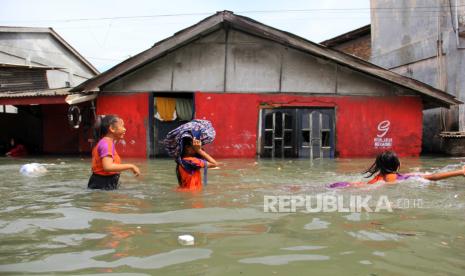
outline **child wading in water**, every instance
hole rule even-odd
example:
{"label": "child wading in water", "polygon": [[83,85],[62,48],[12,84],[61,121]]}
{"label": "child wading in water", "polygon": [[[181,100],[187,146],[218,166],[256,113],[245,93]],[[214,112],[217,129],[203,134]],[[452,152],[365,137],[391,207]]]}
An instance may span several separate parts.
{"label": "child wading in water", "polygon": [[92,151],[92,174],[88,183],[88,188],[93,189],[113,190],[118,188],[118,183],[121,171],[130,170],[137,176],[140,174],[139,168],[132,164],[121,164],[121,160],[115,148],[115,142],[122,139],[126,131],[124,127],[124,121],[116,115],[106,115],[96,124],[96,128],[100,131],[99,137],[101,138]]}
{"label": "child wading in water", "polygon": [[201,174],[200,169],[205,168],[215,167],[219,164],[206,152],[201,148],[201,141],[196,139],[192,139],[187,137],[182,140],[183,148],[181,156],[181,161],[177,164],[176,168],[176,172],[180,189],[181,190],[200,191],[202,188]]}
{"label": "child wading in water", "polygon": [[375,162],[363,173],[369,174],[367,178],[371,177],[376,174],[374,178],[367,182],[337,182],[329,185],[328,188],[341,188],[351,186],[359,186],[367,184],[373,184],[380,181],[383,181],[389,184],[394,184],[398,181],[405,180],[411,178],[421,178],[433,181],[459,176],[465,176],[465,166],[460,170],[431,174],[401,174],[398,172],[400,168],[400,163],[399,159],[395,153],[391,151],[385,151],[377,155]]}

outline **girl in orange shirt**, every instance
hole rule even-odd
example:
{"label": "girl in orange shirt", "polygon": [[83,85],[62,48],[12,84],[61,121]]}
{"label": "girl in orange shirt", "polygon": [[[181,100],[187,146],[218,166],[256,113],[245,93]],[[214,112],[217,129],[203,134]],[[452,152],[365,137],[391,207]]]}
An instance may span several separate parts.
{"label": "girl in orange shirt", "polygon": [[373,184],[379,181],[383,181],[389,183],[394,183],[394,182],[407,179],[411,177],[421,177],[425,179],[434,181],[459,176],[465,176],[465,172],[464,167],[460,170],[431,174],[401,174],[398,172],[400,168],[400,162],[397,156],[394,152],[390,151],[385,151],[377,156],[375,162],[363,173],[368,173],[370,177],[377,173],[378,173],[374,178],[370,180],[367,184]]}
{"label": "girl in orange shirt", "polygon": [[333,183],[328,186],[330,188],[342,188],[352,186],[359,186],[367,184],[373,184],[380,181],[383,181],[389,184],[394,184],[399,181],[405,180],[414,177],[418,177],[433,181],[459,176],[465,176],[465,166],[460,170],[431,174],[399,174],[400,165],[400,161],[396,154],[392,151],[385,151],[377,155],[375,162],[363,173],[369,174],[367,178],[371,177],[376,174],[376,176],[367,182],[339,182]]}
{"label": "girl in orange shirt", "polygon": [[215,159],[214,159],[206,152],[201,148],[201,141],[196,139],[192,139],[187,137],[182,140],[183,148],[181,160],[176,167],[176,172],[180,189],[181,190],[200,191],[202,188],[201,174],[200,169],[202,168],[206,169],[211,167],[215,167],[218,165]]}
{"label": "girl in orange shirt", "polygon": [[115,148],[115,142],[122,139],[124,137],[126,130],[124,126],[124,121],[116,115],[107,115],[97,122],[96,127],[100,129],[100,137],[102,137],[92,151],[92,174],[88,183],[88,188],[93,189],[113,190],[118,188],[118,184],[120,172],[126,170],[131,170],[137,177],[140,173],[139,168],[132,164],[121,164],[121,160]]}

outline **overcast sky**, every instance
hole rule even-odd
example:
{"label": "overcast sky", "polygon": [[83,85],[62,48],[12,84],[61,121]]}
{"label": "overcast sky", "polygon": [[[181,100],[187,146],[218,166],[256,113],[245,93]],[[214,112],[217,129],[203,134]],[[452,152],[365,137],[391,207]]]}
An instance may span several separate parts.
{"label": "overcast sky", "polygon": [[319,42],[370,23],[369,0],[279,0],[163,0],[7,0],[0,0],[0,26],[52,27],[69,43],[101,71],[105,71],[125,59],[151,47],[154,43],[172,35],[176,32],[192,25],[217,11],[228,10],[246,16],[275,28],[290,32],[315,42]]}

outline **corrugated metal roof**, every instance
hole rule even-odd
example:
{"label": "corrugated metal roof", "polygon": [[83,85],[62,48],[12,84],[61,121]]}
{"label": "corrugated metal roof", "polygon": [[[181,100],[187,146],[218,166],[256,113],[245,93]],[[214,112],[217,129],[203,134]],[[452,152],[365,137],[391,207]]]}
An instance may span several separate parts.
{"label": "corrugated metal roof", "polygon": [[70,95],[70,88],[59,88],[57,89],[33,90],[23,91],[1,92],[0,93],[0,98],[13,98],[32,97],[42,97],[59,96],[63,96]]}
{"label": "corrugated metal roof", "polygon": [[58,69],[64,69],[61,67],[54,67],[46,66],[30,65],[18,64],[0,63],[0,67],[7,68],[20,68],[37,69],[51,70]]}
{"label": "corrugated metal roof", "polygon": [[229,11],[222,11],[208,17],[194,25],[178,32],[172,36],[157,43],[152,47],[126,60],[95,77],[84,82],[71,90],[84,92],[93,91],[98,91],[99,87],[108,83],[145,65],[171,51],[185,45],[198,38],[216,30],[226,24],[234,28],[299,50],[319,57],[327,59],[347,67],[374,77],[412,90],[421,96],[425,104],[425,108],[442,107],[448,107],[462,103],[449,94],[419,81],[398,74],[380,67],[361,59],[307,40],[296,35],[270,27],[247,17],[236,15]]}

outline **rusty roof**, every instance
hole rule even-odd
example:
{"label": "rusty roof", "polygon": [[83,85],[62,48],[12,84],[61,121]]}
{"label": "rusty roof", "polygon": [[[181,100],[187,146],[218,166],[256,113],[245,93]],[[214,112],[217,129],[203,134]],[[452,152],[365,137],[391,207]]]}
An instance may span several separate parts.
{"label": "rusty roof", "polygon": [[403,76],[353,56],[324,46],[310,41],[298,36],[266,25],[244,16],[237,15],[230,11],[221,11],[204,19],[196,24],[191,26],[176,33],[172,36],[156,43],[150,48],[120,63],[101,74],[80,84],[70,91],[79,92],[98,91],[99,87],[112,81],[145,65],[162,56],[167,53],[187,44],[198,38],[221,28],[225,25],[281,44],[322,58],[330,60],[339,64],[374,77],[412,90],[420,94],[425,104],[425,108],[442,107],[450,107],[451,105],[462,104],[455,97],[443,91],[411,78]]}
{"label": "rusty roof", "polygon": [[64,96],[72,94],[69,92],[70,88],[58,88],[56,89],[50,89],[32,90],[4,92],[0,92],[0,98],[13,98],[32,97],[41,97],[60,96]]}
{"label": "rusty roof", "polygon": [[321,42],[319,43],[321,44],[328,47],[333,47],[341,44],[358,38],[363,36],[370,35],[371,33],[371,24],[370,24],[363,26],[354,30],[347,32],[332,38]]}
{"label": "rusty roof", "polygon": [[4,63],[0,63],[0,67],[3,68],[17,68],[36,69],[51,70],[58,69],[64,69],[61,67],[43,66],[35,65],[14,64]]}

